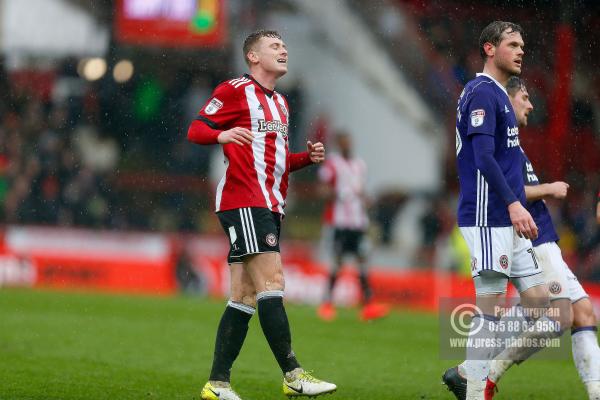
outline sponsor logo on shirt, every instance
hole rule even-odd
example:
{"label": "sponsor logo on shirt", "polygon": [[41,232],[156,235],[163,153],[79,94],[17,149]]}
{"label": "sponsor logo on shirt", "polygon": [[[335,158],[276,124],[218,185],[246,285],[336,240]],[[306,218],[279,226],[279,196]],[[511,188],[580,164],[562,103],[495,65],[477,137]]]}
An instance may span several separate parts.
{"label": "sponsor logo on shirt", "polygon": [[509,148],[516,147],[520,147],[519,132],[519,128],[516,126],[511,128],[507,126],[507,147]]}
{"label": "sponsor logo on shirt", "polygon": [[481,126],[484,122],[485,114],[485,110],[481,109],[478,109],[471,112],[471,124],[473,127],[477,127]]}
{"label": "sponsor logo on shirt", "polygon": [[277,132],[282,133],[283,137],[287,137],[288,131],[288,125],[284,124],[280,121],[276,120],[272,121],[266,121],[263,119],[258,119],[258,132]]}
{"label": "sponsor logo on shirt", "polygon": [[533,167],[531,163],[530,162],[526,162],[526,175],[528,183],[532,183],[539,182],[539,180],[533,169]]}
{"label": "sponsor logo on shirt", "polygon": [[223,107],[223,102],[218,99],[215,97],[216,98],[211,99],[207,106],[206,105],[205,110],[204,110],[206,114],[211,115],[215,114],[217,111]]}

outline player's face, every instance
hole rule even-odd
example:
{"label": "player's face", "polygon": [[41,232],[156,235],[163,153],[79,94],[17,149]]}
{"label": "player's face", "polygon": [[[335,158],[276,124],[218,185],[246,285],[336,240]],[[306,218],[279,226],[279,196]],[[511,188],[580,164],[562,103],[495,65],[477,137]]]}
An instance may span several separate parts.
{"label": "player's face", "polygon": [[510,98],[511,103],[513,107],[517,120],[519,126],[523,127],[527,126],[527,122],[528,114],[533,110],[533,106],[529,98],[529,95],[526,89],[522,88],[516,92],[514,96]]}
{"label": "player's face", "polygon": [[288,54],[286,44],[280,39],[269,37],[262,37],[258,42],[256,50],[254,51],[257,57],[259,65],[267,72],[275,74],[278,77],[283,76],[287,71]]}
{"label": "player's face", "polygon": [[521,75],[522,58],[524,54],[524,43],[520,33],[516,32],[509,32],[511,33],[504,32],[502,35],[502,40],[495,49],[494,56],[494,62],[497,68],[506,72],[510,75]]}

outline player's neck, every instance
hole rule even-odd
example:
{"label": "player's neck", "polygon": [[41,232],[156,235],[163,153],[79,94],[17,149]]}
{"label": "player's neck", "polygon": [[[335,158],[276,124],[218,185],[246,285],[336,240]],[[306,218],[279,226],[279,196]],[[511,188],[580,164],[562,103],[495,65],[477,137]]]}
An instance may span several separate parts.
{"label": "player's neck", "polygon": [[251,70],[250,73],[253,78],[263,87],[272,91],[274,90],[278,77],[264,70],[260,70]]}
{"label": "player's neck", "polygon": [[492,77],[493,78],[504,87],[506,87],[506,85],[510,77],[510,74],[506,73],[506,72],[499,69],[492,64],[487,62],[484,66],[483,73],[488,75]]}

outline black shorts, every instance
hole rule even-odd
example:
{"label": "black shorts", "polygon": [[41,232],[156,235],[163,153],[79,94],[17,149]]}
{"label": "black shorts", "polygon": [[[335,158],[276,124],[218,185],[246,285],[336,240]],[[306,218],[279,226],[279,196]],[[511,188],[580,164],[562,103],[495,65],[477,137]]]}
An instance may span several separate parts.
{"label": "black shorts", "polygon": [[269,210],[265,208],[242,208],[218,212],[217,215],[226,234],[229,237],[230,249],[228,256],[228,263],[239,263],[243,262],[243,257],[250,254],[264,253],[269,252],[280,252],[279,243],[281,220],[281,214]]}
{"label": "black shorts", "polygon": [[358,256],[365,256],[366,254],[365,245],[363,241],[364,231],[360,230],[344,229],[340,229],[336,228],[334,231],[334,236],[333,240],[334,244],[334,253],[339,256],[346,254],[352,254]]}

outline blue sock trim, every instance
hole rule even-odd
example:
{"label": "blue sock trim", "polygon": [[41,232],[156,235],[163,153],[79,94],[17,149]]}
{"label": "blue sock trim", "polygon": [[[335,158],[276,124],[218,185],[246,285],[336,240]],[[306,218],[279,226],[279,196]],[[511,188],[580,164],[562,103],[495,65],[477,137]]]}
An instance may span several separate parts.
{"label": "blue sock trim", "polygon": [[597,330],[598,330],[596,326],[585,326],[583,327],[575,328],[571,330],[571,335],[584,331],[592,331],[597,332]]}

